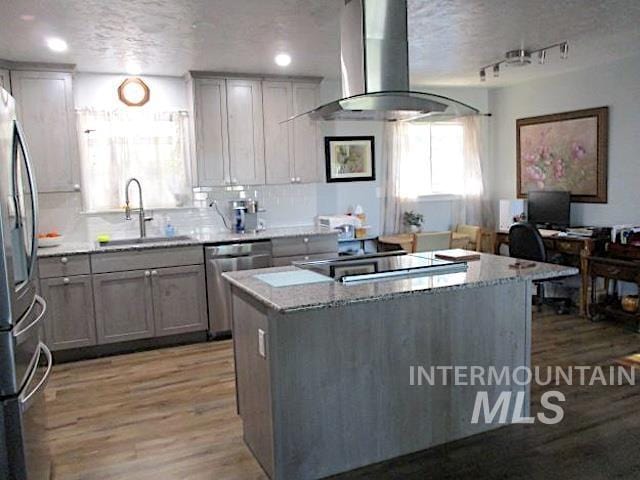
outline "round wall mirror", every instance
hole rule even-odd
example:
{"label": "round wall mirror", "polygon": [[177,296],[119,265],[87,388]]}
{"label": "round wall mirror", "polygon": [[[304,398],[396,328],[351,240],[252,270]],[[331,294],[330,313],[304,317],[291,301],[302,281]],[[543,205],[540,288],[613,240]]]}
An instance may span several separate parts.
{"label": "round wall mirror", "polygon": [[128,106],[132,106],[137,107],[145,105],[149,101],[150,95],[150,90],[146,83],[140,78],[126,78],[118,88],[118,96],[121,101]]}

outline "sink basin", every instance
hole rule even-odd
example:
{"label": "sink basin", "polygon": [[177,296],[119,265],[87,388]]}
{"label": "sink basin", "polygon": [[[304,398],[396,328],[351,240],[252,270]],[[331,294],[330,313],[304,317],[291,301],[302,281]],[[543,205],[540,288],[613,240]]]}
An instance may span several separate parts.
{"label": "sink basin", "polygon": [[184,236],[162,237],[154,237],[136,238],[122,239],[112,240],[107,243],[99,244],[105,247],[113,246],[140,245],[154,243],[170,242],[179,241],[185,241],[192,240],[192,238],[188,236],[182,235]]}

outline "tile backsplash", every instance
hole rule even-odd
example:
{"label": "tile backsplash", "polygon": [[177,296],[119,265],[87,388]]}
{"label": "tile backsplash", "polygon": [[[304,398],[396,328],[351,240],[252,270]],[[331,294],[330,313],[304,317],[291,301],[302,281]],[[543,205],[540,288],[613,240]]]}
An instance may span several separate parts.
{"label": "tile backsplash", "polygon": [[[100,234],[107,234],[114,238],[136,237],[139,233],[138,218],[134,213],[132,221],[126,221],[122,212],[83,213],[81,193],[46,193],[39,196],[40,212],[39,231],[44,232],[55,230],[64,235],[67,241],[92,241]],[[312,225],[319,209],[318,200],[318,186],[313,184],[300,184],[298,185],[273,185],[248,187],[244,190],[246,197],[256,197],[266,211],[260,215],[268,227]],[[196,208],[162,209],[147,208],[146,212],[154,218],[147,226],[147,232],[149,236],[163,235],[168,218],[176,229],[176,234],[188,235],[203,232],[225,230],[222,221],[214,209],[207,207]],[[226,204],[228,200],[240,198],[240,191],[228,191],[223,188],[214,188],[207,191],[207,200],[199,203],[206,206],[213,200],[217,200],[222,211],[226,213]]]}

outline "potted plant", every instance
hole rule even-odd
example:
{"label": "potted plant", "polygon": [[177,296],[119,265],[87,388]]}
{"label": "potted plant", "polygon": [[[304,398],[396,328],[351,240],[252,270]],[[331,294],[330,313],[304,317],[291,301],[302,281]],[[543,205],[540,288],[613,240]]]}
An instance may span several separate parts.
{"label": "potted plant", "polygon": [[403,213],[403,223],[410,233],[415,233],[421,231],[421,227],[425,217],[421,214],[413,211],[408,211]]}

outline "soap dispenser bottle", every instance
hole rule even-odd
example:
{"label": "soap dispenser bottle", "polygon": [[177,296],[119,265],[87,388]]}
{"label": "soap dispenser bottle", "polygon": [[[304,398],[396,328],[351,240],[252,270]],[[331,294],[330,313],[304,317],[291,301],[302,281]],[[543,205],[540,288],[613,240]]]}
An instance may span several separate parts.
{"label": "soap dispenser bottle", "polygon": [[174,226],[171,222],[171,221],[170,217],[167,217],[164,232],[166,237],[170,238],[175,236],[176,232],[176,230]]}

